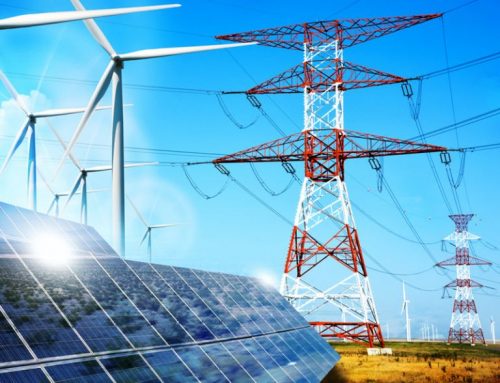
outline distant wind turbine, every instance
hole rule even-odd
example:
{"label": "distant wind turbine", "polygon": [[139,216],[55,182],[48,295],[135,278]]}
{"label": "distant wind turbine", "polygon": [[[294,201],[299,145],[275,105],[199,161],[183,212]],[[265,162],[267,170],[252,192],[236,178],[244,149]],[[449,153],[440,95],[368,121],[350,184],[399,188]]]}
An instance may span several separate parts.
{"label": "distant wind turbine", "polygon": [[[20,109],[24,112],[26,119],[19,130],[12,145],[7,153],[6,157],[0,171],[1,176],[13,156],[29,132],[29,136],[28,175],[28,196],[31,208],[36,211],[37,209],[37,188],[36,184],[37,176],[36,145],[36,140],[35,136],[37,119],[45,118],[83,113],[86,108],[51,109],[39,112],[32,112],[24,102],[19,94],[4,73],[0,69],[0,80],[5,86],[17,104]],[[112,107],[97,107],[98,110],[109,109]],[[51,128],[53,132],[55,130]]]}
{"label": "distant wind turbine", "polygon": [[178,226],[180,224],[161,224],[151,225],[146,221],[144,217],[136,206],[128,196],[127,197],[128,201],[139,218],[146,228],[145,233],[140,243],[142,245],[147,238],[147,245],[148,257],[150,264],[152,261],[152,230],[170,227]]}
{"label": "distant wind turbine", "polygon": [[[86,168],[82,167],[78,162],[74,162],[75,166],[79,169],[80,174],[76,180],[73,187],[63,208],[63,212],[74,196],[78,191],[82,184],[81,193],[82,197],[81,201],[80,218],[80,222],[86,225],[88,224],[88,217],[87,194],[88,194],[87,187],[87,178],[88,174],[93,173],[107,172],[112,170],[112,167],[108,165],[101,166],[97,166]],[[125,168],[139,167],[150,166],[158,165],[158,162],[149,162],[145,163],[133,163],[124,165]]]}
{"label": "distant wind turbine", "polygon": [[410,301],[407,299],[406,294],[405,288],[405,284],[403,281],[403,300],[401,314],[405,312],[406,333],[406,340],[411,343],[411,321],[409,317],[409,305]]}
{"label": "distant wind turbine", "polygon": [[492,339],[493,344],[496,344],[495,331],[495,322],[493,317],[490,317],[490,328]]}
{"label": "distant wind turbine", "polygon": [[180,6],[176,4],[170,5],[144,6],[139,7],[117,8],[110,9],[90,10],[68,11],[30,14],[21,15],[3,19],[0,19],[0,30],[22,28],[60,23],[87,19],[126,14],[164,9]]}
{"label": "distant wind turbine", "polygon": [[[112,208],[113,240],[115,249],[121,256],[125,256],[125,223],[124,158],[123,123],[122,76],[122,70],[126,61],[147,59],[205,51],[253,45],[255,43],[240,43],[230,44],[151,49],[122,54],[118,54],[114,49],[94,20],[90,19],[84,21],[88,29],[94,38],[110,56],[110,61],[103,74],[95,90],[68,146],[67,150],[58,167],[58,172],[78,139],[95,107],[104,95],[112,80],[113,118],[112,141]],[[84,11],[84,7],[79,0],[71,0],[77,10]]]}
{"label": "distant wind turbine", "polygon": [[[55,210],[54,215],[59,218],[60,205],[60,201],[61,197],[65,197],[69,196],[70,192],[66,192],[60,193],[55,192],[53,188],[44,176],[39,167],[37,167],[38,174],[49,191],[53,197],[49,206],[47,210],[46,214],[51,214],[53,210]],[[102,192],[108,189],[95,189],[93,190],[88,190],[87,193],[91,193]],[[81,192],[77,192],[76,194],[81,194]]]}

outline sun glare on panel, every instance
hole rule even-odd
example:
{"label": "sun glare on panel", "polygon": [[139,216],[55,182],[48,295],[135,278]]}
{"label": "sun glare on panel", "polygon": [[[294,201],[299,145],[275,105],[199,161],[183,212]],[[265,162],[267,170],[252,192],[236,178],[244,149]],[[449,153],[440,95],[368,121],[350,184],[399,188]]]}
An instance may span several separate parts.
{"label": "sun glare on panel", "polygon": [[67,242],[62,237],[52,233],[44,233],[36,237],[33,243],[33,251],[37,258],[39,258],[45,263],[54,267],[65,265],[68,261],[71,255],[71,249]]}

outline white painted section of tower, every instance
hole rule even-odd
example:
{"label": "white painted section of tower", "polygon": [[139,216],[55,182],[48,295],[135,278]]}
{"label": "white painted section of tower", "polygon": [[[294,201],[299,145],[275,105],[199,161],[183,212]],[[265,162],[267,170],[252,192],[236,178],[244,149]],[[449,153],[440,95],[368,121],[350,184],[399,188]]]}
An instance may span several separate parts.
{"label": "white painted section of tower", "polygon": [[[340,315],[339,321],[353,321],[378,323],[378,317],[368,277],[364,277],[353,271],[350,275],[326,289],[315,286],[301,277],[293,277],[288,273],[284,273],[281,281],[280,292],[298,311],[307,316],[329,305],[333,306]],[[309,231],[321,225],[331,225],[332,222],[338,225],[348,224],[352,229],[356,228],[346,185],[340,177],[336,177],[326,182],[317,182],[305,177],[303,182],[294,224],[302,230]],[[344,130],[343,99],[343,92],[340,88],[340,83],[335,83],[323,91],[308,92],[308,87],[304,88],[304,131],[313,132],[328,129]],[[341,66],[343,59],[343,50],[339,48],[337,40],[320,46],[309,46],[304,43],[304,60],[319,70],[331,65],[333,60],[339,60]]]}

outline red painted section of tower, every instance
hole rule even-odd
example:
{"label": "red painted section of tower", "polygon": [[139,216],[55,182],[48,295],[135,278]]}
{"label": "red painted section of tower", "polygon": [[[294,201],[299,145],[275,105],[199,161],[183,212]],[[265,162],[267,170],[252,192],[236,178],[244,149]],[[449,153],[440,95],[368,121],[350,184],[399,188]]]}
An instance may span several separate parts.
{"label": "red painted section of tower", "polygon": [[315,321],[310,323],[318,332],[322,336],[326,338],[338,338],[351,340],[357,343],[365,344],[370,348],[375,346],[375,342],[379,342],[380,346],[384,348],[384,342],[380,325],[369,322],[333,322]]}
{"label": "red painted section of tower", "polygon": [[349,19],[309,22],[270,28],[246,32],[216,36],[217,39],[241,42],[257,42],[261,45],[303,51],[304,44],[315,45],[322,45],[338,39],[341,43],[340,49],[346,48],[408,28],[442,16],[442,13],[433,14],[406,16]]}
{"label": "red painted section of tower", "polygon": [[404,78],[360,65],[351,63],[346,61],[331,60],[328,66],[323,67],[319,70],[308,63],[300,64],[248,90],[247,93],[252,94],[275,94],[302,93],[303,89],[307,87],[308,92],[322,92],[326,91],[333,85],[338,84],[339,90],[343,91],[404,82],[408,80]]}

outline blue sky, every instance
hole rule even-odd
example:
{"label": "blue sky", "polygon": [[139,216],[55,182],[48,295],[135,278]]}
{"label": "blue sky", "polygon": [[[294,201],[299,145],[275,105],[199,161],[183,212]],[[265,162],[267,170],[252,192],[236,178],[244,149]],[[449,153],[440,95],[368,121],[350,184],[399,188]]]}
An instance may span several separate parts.
{"label": "blue sky", "polygon": [[[277,133],[262,116],[250,129],[239,130],[225,116],[214,95],[183,93],[155,90],[151,86],[223,90],[245,90],[300,62],[301,53],[256,46],[239,49],[127,63],[124,72],[125,102],[134,104],[125,111],[125,141],[129,147],[228,153],[279,137]],[[154,258],[156,262],[252,275],[266,274],[279,281],[291,228],[233,183],[217,198],[205,201],[191,188],[180,167],[157,167],[126,170],[127,192],[152,223],[183,223],[178,227],[153,233]],[[307,7],[303,1],[183,1],[182,8],[97,20],[116,51],[123,53],[139,49],[216,43],[215,35],[322,19],[368,17],[433,13],[453,8],[466,1],[309,1]],[[25,95],[34,109],[85,106],[96,82],[107,64],[108,56],[94,41],[81,22],[69,24],[0,32],[0,65],[21,94]],[[500,7],[495,0],[480,0],[443,18],[345,50],[344,59],[405,77],[410,77],[446,67],[443,34],[446,38],[450,65],[498,51],[500,32],[497,25]],[[454,230],[424,155],[384,159],[384,175],[425,242],[436,242]],[[401,138],[418,135],[399,85],[348,92],[345,97],[345,128]],[[500,183],[499,151],[483,151],[467,155],[464,182],[459,191],[464,209],[476,214],[469,230],[500,248],[498,187]],[[380,228],[355,209],[356,219],[364,251],[394,273],[412,273],[431,268],[432,262],[419,246],[403,240]],[[450,74],[457,121],[498,107],[500,102],[498,62],[492,62]],[[352,201],[401,236],[413,237],[385,191],[377,193],[376,177],[365,159],[348,162],[346,179]],[[415,336],[424,320],[436,324],[443,335],[448,329],[452,300],[442,300],[440,287],[449,279],[431,270],[421,274],[401,277],[416,286],[434,291],[408,289]],[[421,118],[424,132],[454,123],[447,76],[440,76],[423,82]],[[109,164],[110,154],[109,146],[111,134],[110,112],[97,112],[79,142],[75,154],[85,166]],[[402,334],[401,283],[389,275],[372,270],[370,278],[382,324],[390,323],[391,335]],[[303,107],[301,95],[260,96],[264,109],[287,134],[302,130]],[[105,189],[89,195],[90,223],[110,239],[110,174],[89,175],[89,189]],[[231,165],[232,174],[275,209],[293,221],[300,187],[296,184],[280,197],[271,197],[259,186],[248,165]],[[0,176],[0,200],[26,206],[26,148],[22,148],[6,172]],[[22,121],[22,116],[4,89],[0,87],[0,156],[4,155]],[[498,116],[458,130],[460,147],[499,142]],[[0,17],[10,17],[24,12],[71,10],[71,3],[65,0],[23,1],[0,0]],[[62,152],[45,124],[38,124],[38,152],[42,171],[50,180]],[[472,278],[499,289],[500,251],[476,244],[477,255],[497,263],[495,268],[473,268]],[[127,244],[129,258],[146,259],[146,248],[138,245],[144,229],[129,205],[127,212]],[[212,166],[190,167],[191,176],[208,195],[218,190],[226,180]],[[498,289],[475,293],[482,322],[489,338],[489,316],[500,317]],[[231,113],[243,124],[254,120],[258,114],[241,95],[223,97]],[[279,164],[261,164],[256,167],[272,188],[279,190],[290,180]],[[176,156],[127,150],[126,161],[195,161],[204,159],[189,155]],[[51,185],[59,192],[68,190],[78,174],[69,162]],[[95,0],[82,2],[88,9],[145,4],[137,0]],[[51,120],[59,133],[69,140],[78,121],[77,116]],[[454,131],[433,138],[430,142],[451,147],[458,146]],[[51,196],[39,181],[39,210],[47,209]],[[69,205],[64,217],[78,220],[79,199]],[[437,260],[451,257],[438,243],[429,246]],[[434,155],[438,170],[451,200],[444,167]],[[453,154],[453,171],[458,172],[459,157]],[[160,4],[159,0],[150,0],[146,4]],[[368,266],[378,267],[367,257]],[[103,104],[111,102],[108,93]]]}

